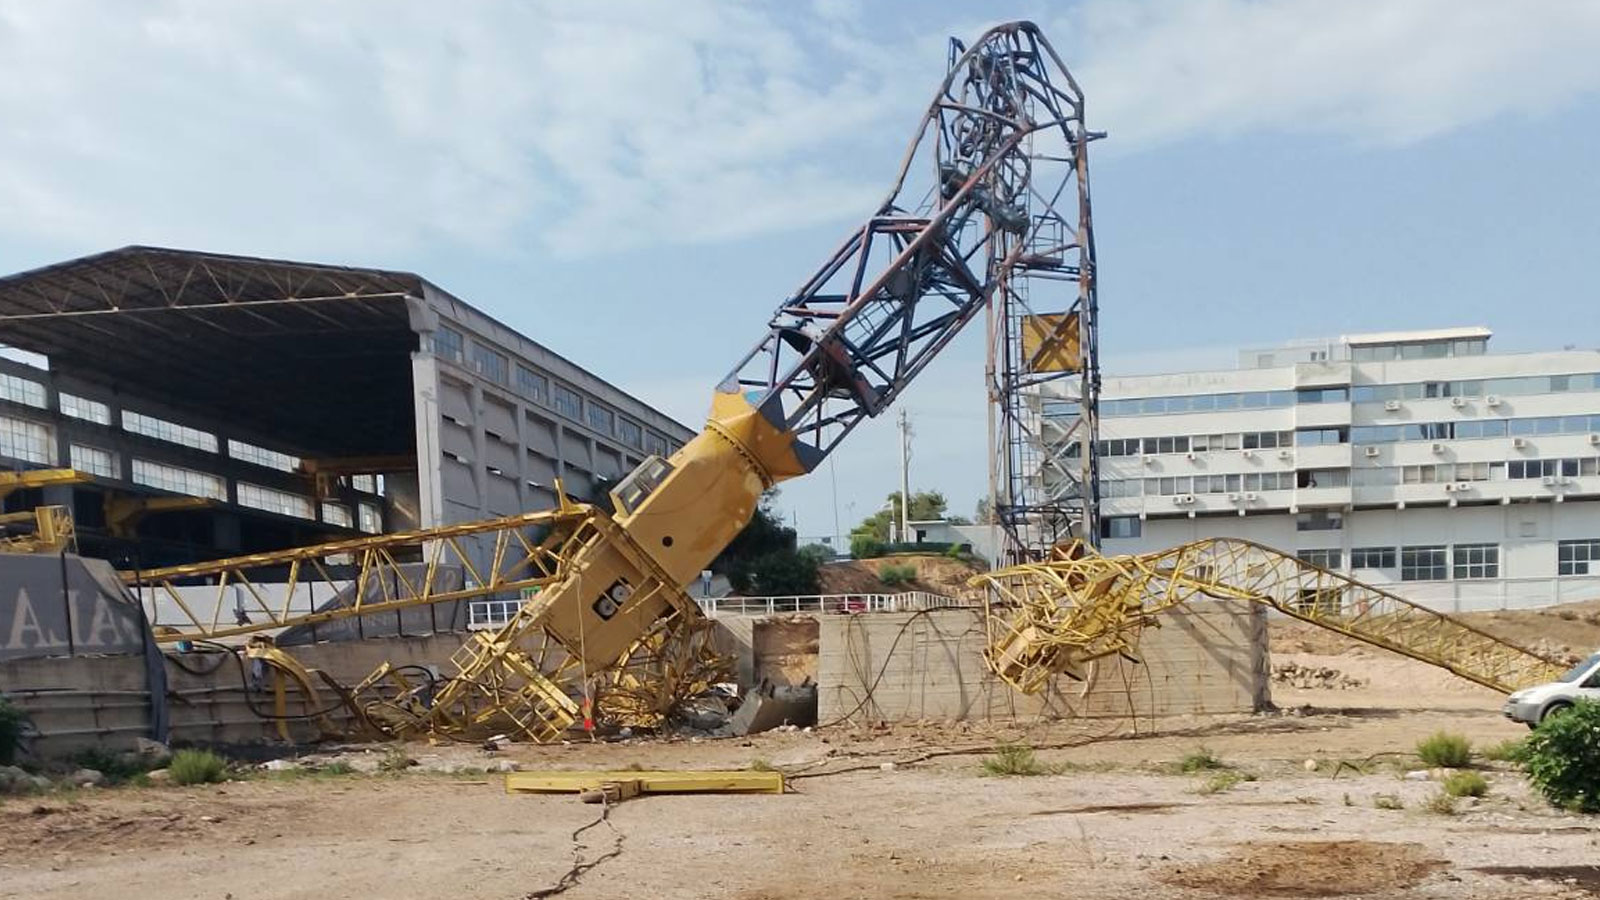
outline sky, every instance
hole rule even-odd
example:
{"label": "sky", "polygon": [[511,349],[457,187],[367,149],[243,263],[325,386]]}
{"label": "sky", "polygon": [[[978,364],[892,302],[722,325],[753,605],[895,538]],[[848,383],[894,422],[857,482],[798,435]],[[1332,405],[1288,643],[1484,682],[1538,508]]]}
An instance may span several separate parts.
{"label": "sky", "polygon": [[[1230,365],[1235,348],[1344,333],[1471,324],[1491,326],[1499,350],[1599,345],[1592,259],[1600,232],[1600,3],[1593,0],[1096,0],[992,3],[915,0],[779,2],[410,2],[406,0],[139,0],[0,0],[0,273],[136,243],[414,271],[694,427],[702,423],[714,385],[763,334],[768,315],[878,203],[943,72],[947,36],[971,39],[1000,20],[1038,21],[1085,91],[1089,126],[1110,135],[1091,149],[1103,358],[1108,376]],[[901,398],[913,424],[912,488],[940,490],[968,516],[987,485],[981,325],[962,335]],[[777,505],[804,536],[847,530],[898,487],[898,446],[892,414],[862,425],[818,472],[783,486]]]}

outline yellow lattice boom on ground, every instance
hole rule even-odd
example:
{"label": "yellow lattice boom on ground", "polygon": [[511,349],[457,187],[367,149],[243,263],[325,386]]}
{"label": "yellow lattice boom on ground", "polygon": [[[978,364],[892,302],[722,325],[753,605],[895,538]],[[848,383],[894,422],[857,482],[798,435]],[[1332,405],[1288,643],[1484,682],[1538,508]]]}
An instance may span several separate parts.
{"label": "yellow lattice boom on ground", "polygon": [[1136,658],[1139,634],[1165,611],[1199,598],[1265,604],[1287,615],[1448,670],[1464,678],[1502,692],[1556,679],[1566,667],[1564,660],[1507,642],[1455,618],[1406,600],[1394,594],[1245,539],[1218,538],[1191,542],[1163,551],[1139,555],[1101,556],[1077,543],[1059,548],[1052,560],[1000,569],[975,577],[972,584],[986,589],[988,635],[986,662],[1001,679],[1026,694],[1041,692],[1055,674],[1083,679],[1091,662],[1113,654]]}
{"label": "yellow lattice boom on ground", "polygon": [[[668,613],[611,666],[592,671],[546,631],[547,606],[537,600],[523,604],[501,628],[475,632],[451,658],[452,674],[438,680],[414,667],[382,666],[350,691],[339,691],[362,726],[386,736],[515,734],[537,741],[557,740],[582,712],[573,695],[611,697],[614,709],[636,724],[657,724],[673,702],[727,668],[712,658],[699,606],[603,511],[562,498],[556,509],[492,520],[355,539],[196,564],[121,574],[126,581],[148,595],[167,599],[182,615],[156,629],[162,643],[255,636],[251,656],[292,676],[291,682],[311,692],[309,675],[283,656],[262,651],[262,633],[439,603],[508,596],[586,578],[580,559],[585,549],[601,544],[645,574],[631,587],[639,600],[658,598]],[[295,599],[312,584],[330,587],[345,599],[319,608],[294,606]]]}

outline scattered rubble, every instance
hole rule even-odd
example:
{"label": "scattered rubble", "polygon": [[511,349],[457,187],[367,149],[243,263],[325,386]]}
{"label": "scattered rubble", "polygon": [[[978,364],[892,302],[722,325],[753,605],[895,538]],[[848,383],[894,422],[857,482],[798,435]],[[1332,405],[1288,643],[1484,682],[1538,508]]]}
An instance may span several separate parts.
{"label": "scattered rubble", "polygon": [[1337,669],[1323,666],[1311,666],[1290,662],[1273,664],[1271,671],[1271,682],[1299,689],[1349,690],[1365,687],[1369,682],[1365,679],[1351,676]]}

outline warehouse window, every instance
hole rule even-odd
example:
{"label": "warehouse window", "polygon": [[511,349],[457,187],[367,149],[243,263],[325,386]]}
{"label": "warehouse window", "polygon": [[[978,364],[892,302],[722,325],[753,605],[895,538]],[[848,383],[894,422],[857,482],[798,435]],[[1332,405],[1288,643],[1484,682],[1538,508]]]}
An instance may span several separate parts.
{"label": "warehouse window", "polygon": [[301,461],[298,457],[282,453],[237,440],[229,439],[228,444],[228,455],[237,460],[284,472],[294,472],[299,468]]}
{"label": "warehouse window", "polygon": [[619,420],[618,427],[618,435],[626,445],[636,448],[641,448],[643,444],[643,431],[640,424],[624,418]]}
{"label": "warehouse window", "polygon": [[375,504],[365,503],[359,503],[358,508],[359,519],[358,526],[361,531],[373,534],[380,533],[383,529],[381,513],[379,509]]}
{"label": "warehouse window", "polygon": [[1307,549],[1298,551],[1296,555],[1299,560],[1325,569],[1336,570],[1341,567],[1342,553],[1340,549]]}
{"label": "warehouse window", "polygon": [[110,407],[104,403],[63,392],[59,395],[59,407],[62,414],[69,417],[104,425],[111,425]]}
{"label": "warehouse window", "polygon": [[1457,544],[1452,547],[1453,565],[1453,578],[1458,579],[1482,579],[1499,577],[1499,546],[1495,544]]}
{"label": "warehouse window", "polygon": [[475,342],[472,349],[474,370],[483,377],[497,384],[509,385],[509,363],[506,356],[490,348]]}
{"label": "warehouse window", "polygon": [[226,485],[221,477],[211,474],[181,467],[135,458],[132,462],[132,479],[134,483],[172,492],[222,501],[227,501]]}
{"label": "warehouse window", "polygon": [[353,518],[349,507],[342,504],[324,501],[321,505],[321,516],[323,522],[345,528],[353,528]]}
{"label": "warehouse window", "polygon": [[1351,552],[1351,568],[1356,569],[1393,569],[1396,564],[1396,550],[1391,547],[1369,547],[1367,548],[1354,548]]}
{"label": "warehouse window", "polygon": [[[1343,526],[1343,513],[1324,510],[1314,510],[1297,514],[1296,525],[1298,531],[1310,531],[1341,530]],[[1291,473],[1282,473],[1286,475]]]}
{"label": "warehouse window", "polygon": [[120,477],[117,471],[113,454],[109,451],[75,443],[70,446],[71,467],[78,471],[103,477],[112,478]]}
{"label": "warehouse window", "polygon": [[53,441],[50,429],[42,424],[22,419],[0,416],[0,456],[23,461],[48,465],[54,463]]}
{"label": "warehouse window", "polygon": [[122,428],[129,432],[213,453],[218,452],[218,440],[214,434],[160,418],[131,411],[125,410],[122,413]]}
{"label": "warehouse window", "polygon": [[582,404],[581,397],[576,391],[558,383],[553,388],[552,396],[554,409],[561,414],[575,420],[580,420]]}
{"label": "warehouse window", "polygon": [[312,504],[310,500],[302,496],[289,492],[244,482],[237,484],[237,499],[238,505],[298,518],[313,519]]}
{"label": "warehouse window", "polygon": [[668,456],[668,442],[664,437],[650,432],[646,437],[646,450],[649,454],[664,457]]}
{"label": "warehouse window", "polygon": [[1401,548],[1400,557],[1401,581],[1425,581],[1446,579],[1448,572],[1446,547],[1442,546],[1413,546]]}
{"label": "warehouse window", "polygon": [[518,388],[528,398],[540,404],[547,403],[548,380],[545,376],[525,366],[519,364],[517,368],[518,382]]}
{"label": "warehouse window", "polygon": [[0,373],[0,398],[14,402],[38,408],[46,408],[45,387],[40,383],[10,374]]}
{"label": "warehouse window", "polygon": [[1137,538],[1142,536],[1142,520],[1136,516],[1115,516],[1102,519],[1101,534],[1103,538]]}
{"label": "warehouse window", "polygon": [[1558,575],[1591,575],[1591,563],[1600,561],[1600,539],[1581,539],[1579,540],[1566,540],[1558,542]]}
{"label": "warehouse window", "polygon": [[450,360],[459,364],[464,362],[465,341],[462,333],[450,327],[441,325],[434,334],[434,354],[438,357]]}
{"label": "warehouse window", "polygon": [[588,422],[591,427],[605,435],[611,435],[614,427],[614,415],[612,411],[596,402],[592,401],[589,403]]}

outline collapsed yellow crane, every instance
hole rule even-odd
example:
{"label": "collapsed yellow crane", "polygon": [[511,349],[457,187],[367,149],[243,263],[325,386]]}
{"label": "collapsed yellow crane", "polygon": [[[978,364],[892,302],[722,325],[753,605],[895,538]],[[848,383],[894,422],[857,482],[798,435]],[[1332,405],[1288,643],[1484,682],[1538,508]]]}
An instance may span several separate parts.
{"label": "collapsed yellow crane", "polygon": [[986,661],[993,672],[1015,689],[1030,694],[1043,690],[1054,675],[1084,678],[1092,661],[1112,655],[1136,656],[1139,633],[1166,611],[1200,598],[1264,604],[1292,617],[1448,670],[1471,681],[1505,693],[1556,679],[1569,665],[1565,661],[1509,643],[1461,621],[1383,590],[1251,541],[1217,537],[1142,555],[1102,556],[1076,542],[1060,548],[1053,560],[1001,569],[975,577],[973,584],[985,588],[988,600]]}

